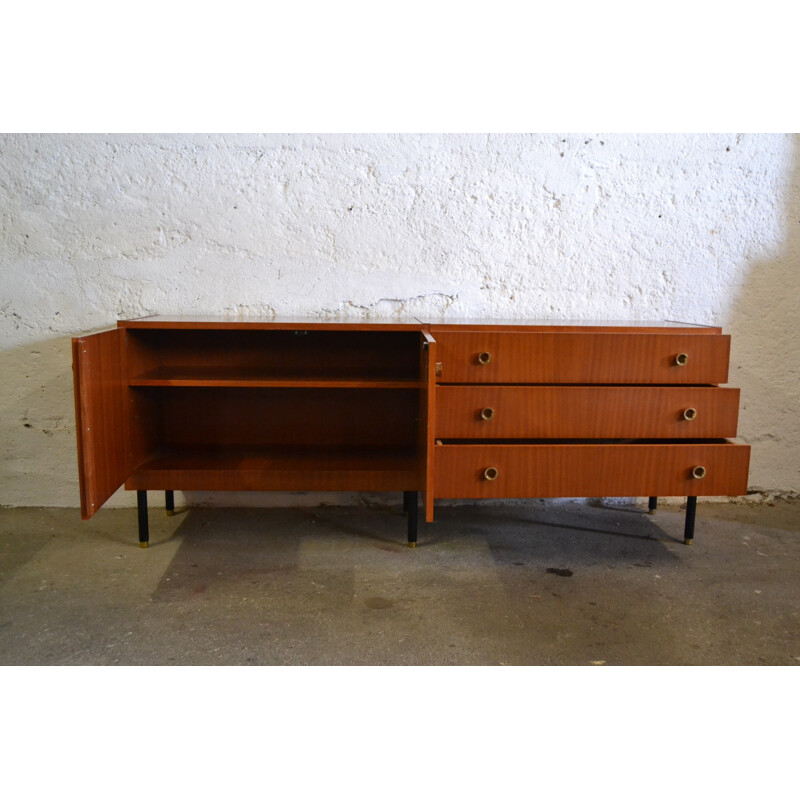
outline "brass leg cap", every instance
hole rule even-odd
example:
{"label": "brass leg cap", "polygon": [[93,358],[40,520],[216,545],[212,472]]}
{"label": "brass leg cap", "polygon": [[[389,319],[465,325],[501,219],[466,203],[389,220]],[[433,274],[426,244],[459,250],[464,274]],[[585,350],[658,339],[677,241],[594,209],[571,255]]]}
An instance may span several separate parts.
{"label": "brass leg cap", "polygon": [[148,548],[149,544],[148,542],[140,542],[140,548]]}
{"label": "brass leg cap", "polygon": [[693,539],[685,539],[684,541],[685,545],[692,545],[693,543]]}
{"label": "brass leg cap", "polygon": [[416,547],[416,543],[414,542],[409,542],[408,545],[409,548],[414,548]]}
{"label": "brass leg cap", "polygon": [[167,516],[173,516],[175,515],[175,511],[173,510],[167,510],[166,513]]}
{"label": "brass leg cap", "polygon": [[655,515],[656,511],[656,509],[650,509],[649,512],[650,515]]}

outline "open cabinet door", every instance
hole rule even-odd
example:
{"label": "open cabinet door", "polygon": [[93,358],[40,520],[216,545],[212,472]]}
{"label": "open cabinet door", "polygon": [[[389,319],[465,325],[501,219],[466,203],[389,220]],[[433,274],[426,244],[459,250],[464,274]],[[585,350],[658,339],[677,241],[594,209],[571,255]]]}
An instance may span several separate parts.
{"label": "open cabinet door", "polygon": [[436,374],[437,344],[433,337],[426,331],[422,335],[425,343],[422,370],[425,386],[421,394],[422,398],[421,421],[422,451],[425,455],[424,505],[426,522],[433,522],[434,508],[434,463],[435,449],[434,444],[435,424]]}
{"label": "open cabinet door", "polygon": [[118,328],[109,331],[72,340],[75,403],[82,519],[89,519],[123,483],[135,465],[128,441],[130,403],[125,366],[125,329]]}

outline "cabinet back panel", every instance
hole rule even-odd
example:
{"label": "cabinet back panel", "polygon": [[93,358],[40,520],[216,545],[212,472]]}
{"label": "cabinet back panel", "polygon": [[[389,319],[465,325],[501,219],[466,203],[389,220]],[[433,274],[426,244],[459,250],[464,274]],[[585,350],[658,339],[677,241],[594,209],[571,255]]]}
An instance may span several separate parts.
{"label": "cabinet back panel", "polygon": [[370,445],[406,446],[417,439],[419,392],[414,390],[371,390],[275,388],[267,389],[183,388],[138,390],[160,394],[163,413],[163,439],[166,444],[253,445]]}
{"label": "cabinet back panel", "polygon": [[314,331],[300,332],[282,330],[260,331],[212,330],[145,330],[127,330],[131,355],[129,377],[160,368],[224,367],[229,370],[239,368],[248,373],[259,372],[266,376],[331,377],[341,376],[419,378],[419,334],[415,332]]}

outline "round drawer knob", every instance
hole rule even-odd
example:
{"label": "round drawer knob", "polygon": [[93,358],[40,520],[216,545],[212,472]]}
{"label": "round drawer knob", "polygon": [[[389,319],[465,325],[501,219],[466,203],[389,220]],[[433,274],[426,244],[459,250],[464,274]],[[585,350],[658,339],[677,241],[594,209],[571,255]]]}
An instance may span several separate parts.
{"label": "round drawer knob", "polygon": [[681,353],[675,356],[675,364],[678,366],[685,366],[688,362],[689,357],[687,353]]}
{"label": "round drawer knob", "polygon": [[486,480],[492,481],[497,479],[499,472],[496,467],[487,467],[484,471],[483,475]]}
{"label": "round drawer knob", "polygon": [[486,407],[481,410],[480,415],[481,419],[487,421],[491,420],[494,416],[495,410],[490,407]]}
{"label": "round drawer knob", "polygon": [[706,468],[703,466],[697,466],[692,469],[692,477],[696,479],[703,479],[706,475]]}
{"label": "round drawer knob", "polygon": [[697,415],[696,409],[691,407],[684,410],[682,415],[684,419],[690,421],[695,419]]}
{"label": "round drawer knob", "polygon": [[479,364],[486,365],[490,363],[492,358],[491,354],[488,352],[482,352],[478,354],[477,359]]}

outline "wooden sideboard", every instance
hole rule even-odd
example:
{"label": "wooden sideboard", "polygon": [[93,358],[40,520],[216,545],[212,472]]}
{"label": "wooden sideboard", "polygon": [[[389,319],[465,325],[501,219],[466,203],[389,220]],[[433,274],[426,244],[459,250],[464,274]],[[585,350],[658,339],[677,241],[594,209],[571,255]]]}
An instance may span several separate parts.
{"label": "wooden sideboard", "polygon": [[138,493],[140,545],[148,543],[147,491],[164,490],[168,512],[174,508],[173,491],[403,491],[410,546],[417,542],[419,493],[423,493],[426,521],[433,521],[436,498],[486,498],[647,496],[654,511],[658,496],[687,496],[685,543],[692,543],[696,497],[746,493],[750,447],[736,441],[739,389],[720,387],[727,382],[730,339],[718,328],[676,323],[562,323],[519,321],[362,321],[277,318],[268,320],[157,316],[120,322],[114,329],[72,340],[82,518],[89,519],[121,485]]}

